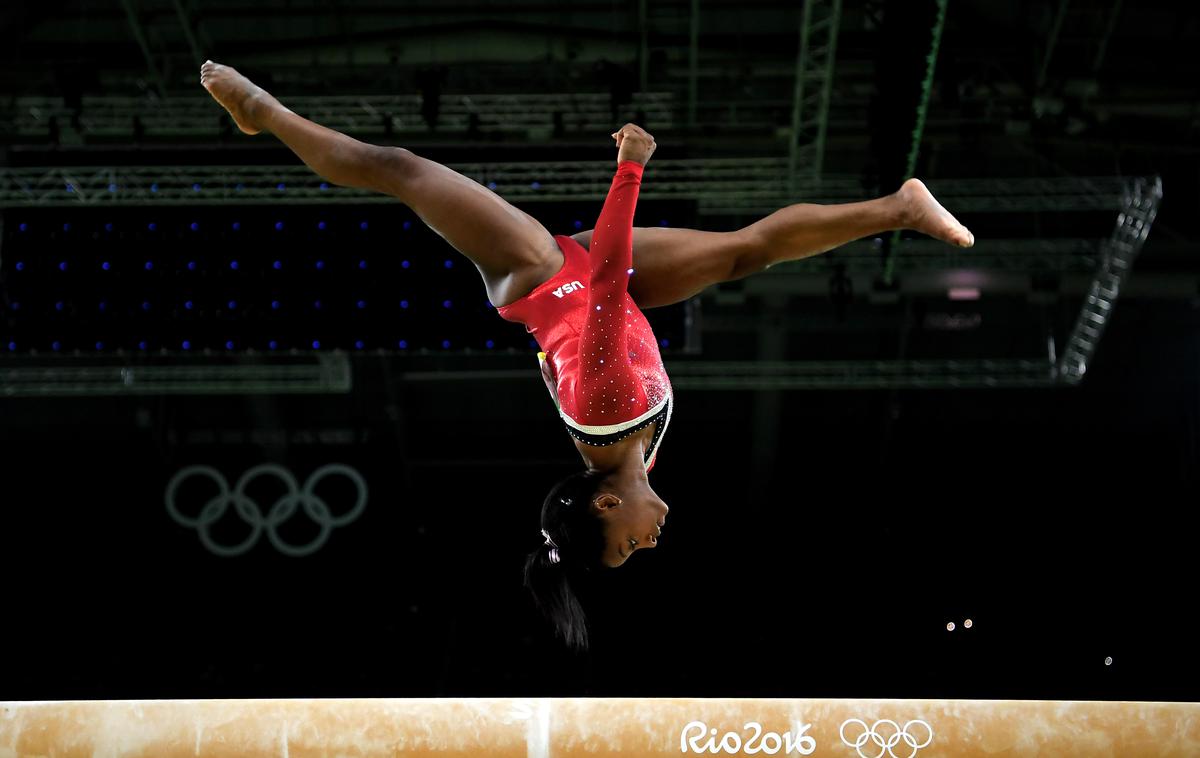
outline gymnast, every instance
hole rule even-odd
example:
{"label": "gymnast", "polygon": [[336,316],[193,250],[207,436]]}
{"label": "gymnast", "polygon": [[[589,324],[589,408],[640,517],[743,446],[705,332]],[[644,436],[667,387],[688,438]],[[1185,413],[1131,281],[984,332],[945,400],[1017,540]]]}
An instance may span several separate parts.
{"label": "gymnast", "polygon": [[329,183],[387,193],[406,205],[480,271],[489,298],[502,318],[523,324],[539,343],[541,372],[563,422],[586,467],[553,485],[540,510],[543,543],[526,560],[524,582],[563,640],[574,649],[587,647],[585,616],[573,586],[586,571],[622,565],[637,550],[656,547],[669,510],[647,479],[673,411],[674,398],[655,338],[641,310],[682,302],[712,285],[745,277],[780,262],[817,255],[859,238],[907,228],[962,247],[972,247],[974,236],[939,204],[919,179],[909,179],[893,194],[863,202],[833,205],[793,204],[734,232],[711,232],[674,228],[633,228],[632,223],[644,169],[657,144],[640,126],[628,123],[612,134],[617,148],[616,172],[594,229],[567,236],[550,234],[538,221],[469,178],[404,148],[369,145],[302,118],[231,67],[206,61],[201,68],[201,83],[247,135],[270,131]]}

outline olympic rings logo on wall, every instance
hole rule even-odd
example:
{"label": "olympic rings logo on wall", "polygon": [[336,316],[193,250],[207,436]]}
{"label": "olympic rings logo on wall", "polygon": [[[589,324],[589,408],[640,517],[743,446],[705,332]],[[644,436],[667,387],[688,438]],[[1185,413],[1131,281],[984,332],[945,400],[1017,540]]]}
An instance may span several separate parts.
{"label": "olympic rings logo on wall", "polygon": [[[863,720],[852,718],[843,722],[839,731],[842,740],[845,745],[855,749],[861,758],[882,758],[885,754],[891,758],[914,758],[919,750],[929,745],[933,739],[933,729],[927,722],[920,720],[907,721],[902,728],[894,721],[886,719],[879,720],[869,727]],[[920,725],[927,733],[921,742],[907,731],[914,725]],[[863,731],[853,740],[847,740],[846,727],[854,723]],[[902,749],[900,755],[892,750],[902,739],[909,751]],[[869,741],[875,744],[865,752],[863,748]],[[890,727],[881,731],[880,726]]]}
{"label": "olympic rings logo on wall", "polygon": [[[315,470],[301,487],[291,472],[278,464],[266,463],[251,468],[240,477],[232,491],[225,477],[212,466],[192,465],[179,470],[167,484],[165,502],[168,513],[181,526],[197,529],[202,544],[215,555],[229,557],[245,554],[258,542],[264,530],[277,550],[288,556],[301,557],[313,554],[325,544],[334,528],[344,526],[358,519],[366,507],[368,488],[362,475],[352,467],[341,464],[328,464]],[[328,476],[341,474],[351,480],[357,491],[357,501],[349,511],[335,518],[325,502],[313,492],[318,483]],[[176,505],[176,494],[182,483],[193,476],[207,477],[217,484],[218,494],[206,503],[197,517],[191,518],[180,513]],[[309,544],[295,545],[283,541],[275,529],[296,513],[297,506],[303,507],[305,514],[321,528],[319,533]],[[223,545],[216,542],[210,534],[210,527],[226,513],[231,504],[237,515],[251,527],[251,532],[246,539],[236,545]],[[273,476],[285,485],[287,492],[273,504],[264,519],[258,503],[245,494],[248,484],[260,476]]]}

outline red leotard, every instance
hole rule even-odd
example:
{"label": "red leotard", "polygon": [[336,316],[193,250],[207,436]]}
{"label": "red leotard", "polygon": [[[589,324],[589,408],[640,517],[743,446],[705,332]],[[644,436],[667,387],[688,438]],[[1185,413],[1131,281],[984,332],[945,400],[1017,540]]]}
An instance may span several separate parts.
{"label": "red leotard", "polygon": [[635,161],[620,162],[587,250],[568,236],[554,235],[565,259],[560,272],[520,299],[496,310],[503,319],[524,324],[546,354],[550,365],[546,379],[569,434],[590,445],[610,445],[656,422],[654,437],[644,456],[647,472],[653,467],[659,443],[670,419],[673,396],[654,334],[646,319],[627,291],[632,269],[633,217],[644,167]]}

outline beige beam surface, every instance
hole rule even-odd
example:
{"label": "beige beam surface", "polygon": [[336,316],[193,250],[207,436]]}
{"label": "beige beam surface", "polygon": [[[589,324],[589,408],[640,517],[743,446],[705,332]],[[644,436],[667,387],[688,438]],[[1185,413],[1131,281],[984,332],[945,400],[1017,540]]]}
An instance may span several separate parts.
{"label": "beige beam surface", "polygon": [[928,700],[726,699],[533,699],[391,699],[0,702],[0,758],[39,756],[169,758],[188,756],[354,756],[510,756],[522,758],[630,756],[743,755],[859,756],[863,758],[935,758],[939,756],[1088,756],[1200,756],[1200,703]]}

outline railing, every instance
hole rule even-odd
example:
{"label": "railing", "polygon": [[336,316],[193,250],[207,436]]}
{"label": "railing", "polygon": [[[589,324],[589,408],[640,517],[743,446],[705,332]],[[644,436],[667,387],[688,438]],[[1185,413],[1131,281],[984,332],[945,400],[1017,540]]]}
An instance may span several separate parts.
{"label": "railing", "polygon": [[[96,167],[0,168],[0,207],[102,205],[312,204],[394,202],[393,198],[378,193],[331,186],[304,166],[130,166]],[[786,169],[787,157],[655,160],[640,196],[647,199],[686,199],[698,201],[703,215],[769,213],[793,202],[837,203],[863,200],[865,193],[860,176],[831,175],[798,184],[793,193]],[[1058,177],[1054,178],[966,179],[929,180],[928,184],[943,204],[959,213],[1118,210],[1126,194],[1125,181],[1114,177]],[[544,162],[446,164],[511,201],[600,201],[612,181],[613,161],[554,161]]]}
{"label": "railing", "polygon": [[[77,113],[57,97],[21,97],[0,108],[0,130],[12,137],[45,137],[51,128],[51,119],[60,133],[102,137],[215,137],[232,124],[224,110],[206,94],[159,99],[85,96]],[[558,126],[565,131],[578,132],[601,129],[612,121],[609,94],[531,93],[527,94],[447,94],[440,97],[437,124],[438,131],[467,133],[472,127],[484,132],[548,136]],[[332,129],[356,134],[423,133],[428,131],[420,95],[345,95],[284,97],[284,104],[292,110]],[[669,93],[635,93],[631,102],[620,106],[619,114],[643,112],[646,123],[667,129],[675,125],[675,98]]]}

